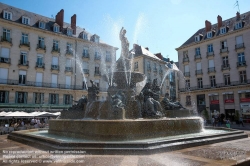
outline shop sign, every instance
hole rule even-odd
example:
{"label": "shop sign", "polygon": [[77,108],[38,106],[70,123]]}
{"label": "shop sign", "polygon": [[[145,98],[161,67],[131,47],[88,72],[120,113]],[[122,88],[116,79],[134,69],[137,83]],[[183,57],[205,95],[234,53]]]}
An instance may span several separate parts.
{"label": "shop sign", "polygon": [[234,103],[234,99],[225,99],[225,103]]}
{"label": "shop sign", "polygon": [[210,104],[219,104],[219,100],[212,100],[211,99]]}
{"label": "shop sign", "polygon": [[250,98],[242,98],[241,97],[240,102],[250,102]]}

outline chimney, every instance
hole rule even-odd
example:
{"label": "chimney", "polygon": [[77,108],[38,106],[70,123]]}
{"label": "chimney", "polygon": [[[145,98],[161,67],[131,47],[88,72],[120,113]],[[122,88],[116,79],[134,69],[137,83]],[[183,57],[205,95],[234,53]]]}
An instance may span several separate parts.
{"label": "chimney", "polygon": [[222,26],[222,18],[219,14],[217,17],[218,27],[219,30]]}
{"label": "chimney", "polygon": [[74,14],[71,18],[71,28],[73,29],[73,33],[75,36],[76,32],[76,14]]}
{"label": "chimney", "polygon": [[163,58],[164,57],[160,54],[162,53],[156,53],[155,55],[160,59],[162,60]]}
{"label": "chimney", "polygon": [[61,8],[60,12],[57,13],[55,21],[60,27],[61,32],[63,30],[64,16],[64,10],[62,9]]}
{"label": "chimney", "polygon": [[147,47],[144,48],[149,51],[149,48]]}
{"label": "chimney", "polygon": [[211,31],[211,22],[210,22],[206,20],[205,22],[205,26],[206,32]]}
{"label": "chimney", "polygon": [[239,20],[240,18],[240,13],[238,11],[236,14],[236,19]]}

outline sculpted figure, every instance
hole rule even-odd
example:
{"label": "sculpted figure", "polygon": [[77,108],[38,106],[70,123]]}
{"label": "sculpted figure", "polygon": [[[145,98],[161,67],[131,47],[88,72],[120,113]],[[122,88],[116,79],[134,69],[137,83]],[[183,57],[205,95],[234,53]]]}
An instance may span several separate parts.
{"label": "sculpted figure", "polygon": [[122,29],[120,31],[120,37],[122,50],[121,51],[121,57],[126,58],[128,58],[129,54],[129,43],[126,37],[125,38],[126,31],[122,26]]}
{"label": "sculpted figure", "polygon": [[113,109],[114,108],[122,108],[126,105],[124,105],[125,96],[123,92],[118,91],[116,95],[115,93],[115,95],[111,96],[111,101]]}
{"label": "sculpted figure", "polygon": [[160,88],[157,84],[157,78],[153,80],[152,89],[153,92],[155,93],[153,97],[155,100],[159,101],[160,97]]}
{"label": "sculpted figure", "polygon": [[166,93],[164,99],[162,101],[163,106],[165,110],[171,110],[183,108],[186,109],[178,102],[173,102],[169,99],[169,95],[170,94]]}
{"label": "sculpted figure", "polygon": [[88,96],[89,102],[95,101],[97,97],[97,96],[99,93],[99,89],[96,85],[93,80],[90,80],[90,81],[92,85],[92,87],[89,87],[88,90]]}

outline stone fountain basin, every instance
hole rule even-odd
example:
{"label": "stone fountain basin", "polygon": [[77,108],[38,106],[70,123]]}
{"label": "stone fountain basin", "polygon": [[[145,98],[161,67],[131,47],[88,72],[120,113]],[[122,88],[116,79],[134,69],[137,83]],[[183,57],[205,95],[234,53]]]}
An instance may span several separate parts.
{"label": "stone fountain basin", "polygon": [[164,137],[184,134],[191,133],[197,133],[202,131],[203,127],[202,123],[201,118],[197,117],[192,117],[188,118],[174,118],[152,119],[144,119],[134,120],[130,119],[120,120],[72,120],[62,119],[50,120],[49,124],[50,126],[48,130],[49,134],[54,134],[69,137],[86,139],[98,141],[109,141],[140,140],[147,139]]}

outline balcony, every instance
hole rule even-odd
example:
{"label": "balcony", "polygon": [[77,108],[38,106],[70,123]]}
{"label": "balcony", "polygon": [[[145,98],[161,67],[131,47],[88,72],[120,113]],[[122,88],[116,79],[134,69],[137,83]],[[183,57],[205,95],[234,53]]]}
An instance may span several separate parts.
{"label": "balcony", "polygon": [[30,51],[30,42],[26,41],[20,40],[19,48],[28,48]]}
{"label": "balcony", "polygon": [[73,67],[65,67],[65,72],[73,72]]}
{"label": "balcony", "polygon": [[[218,88],[229,87],[235,86],[242,85],[250,84],[250,79],[242,81],[233,81],[229,83],[217,83],[217,84],[213,86],[209,85],[204,85],[201,87],[196,86],[192,87],[190,87],[190,91],[203,90],[210,90],[212,88],[216,88],[214,89]],[[187,90],[186,88],[182,88],[178,90],[181,92],[186,92]]]}
{"label": "balcony", "polygon": [[245,48],[244,43],[240,43],[242,44],[236,44],[235,47],[235,51],[238,52],[244,51]]}
{"label": "balcony", "polygon": [[242,67],[246,67],[247,66],[246,61],[241,61],[243,62],[237,62],[237,68]]}
{"label": "balcony", "polygon": [[93,59],[97,60],[101,60],[101,56],[99,55],[95,55],[95,58]]}
{"label": "balcony", "polygon": [[35,50],[39,51],[43,51],[46,52],[46,46],[45,45],[40,43],[41,44],[37,44],[37,49]]}
{"label": "balcony", "polygon": [[89,58],[89,53],[84,52],[82,55],[82,58]]}
{"label": "balcony", "polygon": [[202,60],[201,55],[195,55],[194,58],[194,60],[201,60],[201,58]]}
{"label": "balcony", "polygon": [[221,68],[222,71],[226,70],[230,70],[230,64],[225,64],[227,65],[222,65]]}
{"label": "balcony", "polygon": [[43,69],[44,70],[45,68],[45,64],[43,63],[36,63],[36,67],[34,68],[39,69]]}
{"label": "balcony", "polygon": [[151,67],[148,66],[147,69],[148,72],[151,72]]}
{"label": "balcony", "polygon": [[51,65],[51,70],[50,68],[51,72],[59,73],[59,68],[60,70],[59,65]]}
{"label": "balcony", "polygon": [[73,56],[73,50],[69,49],[67,49],[66,52],[66,56]]}
{"label": "balcony", "polygon": [[184,72],[184,76],[186,77],[190,77],[190,72]]}
{"label": "balcony", "polygon": [[89,73],[89,69],[83,69],[83,73],[88,75]]}
{"label": "balcony", "polygon": [[0,63],[4,63],[9,64],[11,63],[11,58],[8,58],[0,57]]}
{"label": "balcony", "polygon": [[[66,89],[81,90],[83,89],[82,85],[72,85],[60,84],[48,83],[42,82],[38,82],[26,81],[24,85],[23,83],[22,86],[27,86],[38,87],[53,88]],[[19,82],[19,80],[4,79],[0,79],[0,84],[15,85],[20,85]]]}
{"label": "balcony", "polygon": [[52,49],[51,53],[60,53],[60,48],[56,47],[53,46]]}
{"label": "balcony", "polygon": [[94,74],[94,76],[101,76],[101,72],[99,71],[95,71]]}
{"label": "balcony", "polygon": [[29,61],[23,61],[19,60],[18,63],[19,68],[26,69],[29,67]]}
{"label": "balcony", "polygon": [[216,72],[215,67],[212,67],[208,68],[208,73],[215,73]]}
{"label": "balcony", "polygon": [[210,51],[212,52],[207,52],[207,56],[205,57],[210,58],[214,57],[214,51]]}
{"label": "balcony", "polygon": [[5,44],[13,46],[12,45],[12,38],[4,36],[1,36],[1,43],[5,43]]}
{"label": "balcony", "polygon": [[226,55],[229,53],[228,48],[229,47],[225,47],[225,48],[220,49],[220,55],[223,55],[221,56]]}
{"label": "balcony", "polygon": [[188,63],[189,63],[189,58],[187,57],[185,58],[183,58],[183,64]]}
{"label": "balcony", "polygon": [[202,75],[203,73],[201,68],[200,70],[196,70],[195,73],[197,75]]}

